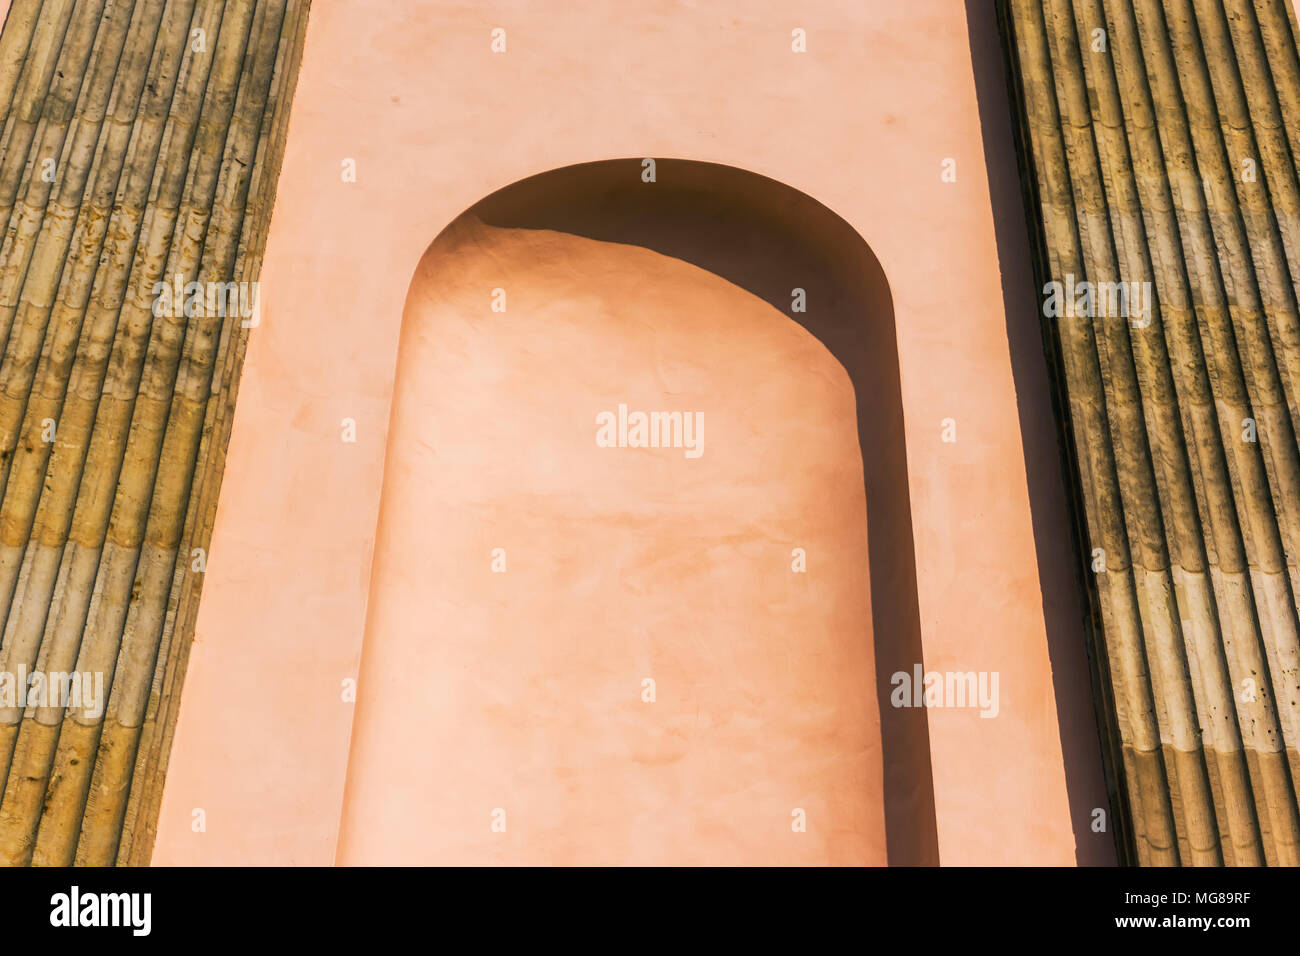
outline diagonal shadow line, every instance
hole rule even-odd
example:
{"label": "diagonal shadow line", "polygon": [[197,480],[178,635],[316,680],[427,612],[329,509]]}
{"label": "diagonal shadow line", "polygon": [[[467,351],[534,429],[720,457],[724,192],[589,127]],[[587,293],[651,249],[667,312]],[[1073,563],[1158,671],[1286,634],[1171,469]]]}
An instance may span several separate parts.
{"label": "diagonal shadow line", "polygon": [[[1068,496],[1068,438],[1062,430],[1065,413],[1048,377],[1055,360],[1044,337],[1031,256],[1029,221],[1020,179],[1020,164],[1013,128],[1007,64],[1000,34],[995,0],[966,0],[966,17],[1001,278],[1003,301],[1027,482],[1068,802],[1078,865],[1114,866],[1117,861],[1115,842],[1124,830],[1115,807],[1115,784],[1106,780],[1099,723],[1091,680],[1096,671],[1089,659],[1089,636],[1096,626],[1078,556],[1087,553],[1080,543],[1078,503]],[[1110,833],[1094,833],[1091,828],[1095,808],[1110,810]]]}

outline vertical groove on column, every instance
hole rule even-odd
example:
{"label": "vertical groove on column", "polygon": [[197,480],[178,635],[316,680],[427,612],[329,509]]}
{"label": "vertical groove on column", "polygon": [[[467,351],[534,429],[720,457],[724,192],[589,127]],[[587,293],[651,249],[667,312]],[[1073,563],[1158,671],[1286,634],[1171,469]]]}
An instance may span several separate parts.
{"label": "vertical groove on column", "polygon": [[27,55],[42,6],[42,0],[14,0],[9,9],[0,38],[0,132],[6,128],[13,103],[15,90],[27,61]]}

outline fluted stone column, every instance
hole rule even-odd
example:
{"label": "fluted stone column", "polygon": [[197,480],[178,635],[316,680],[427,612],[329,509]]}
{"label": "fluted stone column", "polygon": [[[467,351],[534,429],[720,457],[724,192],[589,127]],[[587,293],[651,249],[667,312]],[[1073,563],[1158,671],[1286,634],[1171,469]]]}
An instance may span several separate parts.
{"label": "fluted stone column", "polygon": [[0,703],[0,864],[147,863],[151,850],[163,780],[193,628],[250,318],[227,307],[156,309],[158,285],[257,282],[310,3],[303,0],[15,0],[0,38],[0,218],[5,228],[0,293],[0,673],[78,673],[102,678],[105,698],[96,708]]}
{"label": "fluted stone column", "polygon": [[1288,0],[1006,0],[1000,11],[1018,105],[1022,168],[1044,295],[1044,332],[1067,417],[1063,432],[1075,482],[1085,574],[1095,597],[1095,655],[1126,844],[1135,862],[1156,865],[1294,865],[1300,862],[1300,615],[1300,450],[1296,436],[1300,414],[1300,194],[1295,157],[1300,155],[1300,32]]}

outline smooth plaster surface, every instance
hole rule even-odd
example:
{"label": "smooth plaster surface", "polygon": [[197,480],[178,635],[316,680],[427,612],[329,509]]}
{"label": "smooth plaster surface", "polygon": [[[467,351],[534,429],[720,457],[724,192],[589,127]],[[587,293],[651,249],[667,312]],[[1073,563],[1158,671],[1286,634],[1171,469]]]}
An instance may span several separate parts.
{"label": "smooth plaster surface", "polygon": [[[999,718],[982,720],[974,710],[934,709],[928,717],[939,860],[945,863],[1068,863],[1105,857],[1107,836],[1088,833],[1086,808],[1106,805],[1097,767],[1076,764],[1068,793],[1062,743],[1096,738],[1080,638],[1057,664],[1065,710],[1058,706],[1044,615],[1071,614],[1044,602],[1070,575],[1068,554],[1039,566],[1030,512],[1022,428],[1034,442],[1053,441],[1043,379],[1022,383],[1018,406],[1007,329],[1038,329],[1031,286],[1017,301],[1004,301],[1001,268],[1026,271],[1023,262],[999,260],[965,8],[951,1],[804,4],[796,14],[778,2],[626,5],[500,3],[489,11],[450,4],[330,0],[314,6],[262,280],[263,322],[251,337],[154,858],[156,863],[330,863],[336,855],[354,708],[340,692],[360,665],[401,315],[412,273],[426,247],[458,214],[498,188],[555,168],[614,157],[681,157],[753,170],[823,202],[863,237],[888,276],[895,308],[924,667],[1000,673]],[[1065,541],[1065,520],[1049,509],[1041,532]],[[490,30],[507,29],[508,53],[490,52]],[[808,53],[790,52],[794,27],[808,31]],[[357,442],[340,441],[344,418],[356,420]],[[941,163],[956,159],[957,182],[941,182]],[[956,420],[957,442],[940,441],[946,418]],[[192,831],[193,809],[206,811],[206,832]],[[356,162],[356,183],[340,177],[348,159]]]}
{"label": "smooth plaster surface", "polygon": [[[766,302],[719,276],[648,249],[547,230],[497,228],[467,215],[438,240],[416,273],[404,321],[339,856],[340,863],[884,863],[886,855],[879,718],[875,702],[866,515],[852,382],[824,345]],[[619,406],[689,415],[680,447],[600,447],[596,417]],[[484,290],[508,289],[506,312],[494,312]],[[802,547],[814,567],[796,574],[794,547]],[[497,807],[506,813],[504,833],[490,827]],[[790,827],[802,812],[807,832]]]}

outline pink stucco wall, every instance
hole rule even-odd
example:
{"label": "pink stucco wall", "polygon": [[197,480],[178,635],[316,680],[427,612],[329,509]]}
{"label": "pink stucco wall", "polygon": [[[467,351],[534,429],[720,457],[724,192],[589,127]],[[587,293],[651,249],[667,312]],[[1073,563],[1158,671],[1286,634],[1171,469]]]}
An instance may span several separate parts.
{"label": "pink stucco wall", "polygon": [[[605,863],[886,862],[883,770],[873,662],[866,514],[852,381],[823,344],[772,305],[714,273],[645,248],[541,229],[502,228],[463,219],[430,250],[416,276],[404,318],[339,854],[342,863]],[[595,419],[622,406],[635,411],[676,411],[683,430],[655,433],[656,448],[601,446]],[[490,309],[492,288],[508,291],[505,312]]]}
{"label": "pink stucco wall", "polygon": [[[340,691],[359,672],[403,304],[416,265],[433,238],[462,211],[501,186],[568,164],[625,156],[680,157],[751,169],[811,196],[845,219],[869,243],[889,280],[896,316],[924,663],[926,669],[998,672],[1001,700],[996,720],[969,709],[931,709],[929,727],[939,859],[945,863],[1074,863],[1080,814],[1105,802],[1096,768],[1075,769],[1068,794],[1064,752],[1093,734],[1082,652],[1052,671],[1044,593],[1058,593],[1069,576],[1059,493],[1036,517],[1063,555],[1041,564],[1033,533],[1023,428],[1052,456],[1044,380],[1014,377],[1008,326],[1034,328],[1036,306],[1022,257],[1001,260],[965,6],[950,0],[782,3],[774,2],[495,4],[489,7],[414,1],[319,0],[314,6],[262,282],[263,322],[251,338],[154,858],[157,863],[331,863],[338,848],[354,707]],[[492,28],[507,29],[508,52],[490,51]],[[1004,301],[1003,269],[1026,291]],[[794,28],[807,30],[807,53],[790,50]],[[345,417],[356,422],[356,443],[340,440]],[[206,810],[206,832],[190,828],[194,808]],[[942,442],[942,422],[952,418],[957,441]],[[956,182],[940,179],[946,159],[955,160]],[[355,160],[356,182],[340,175],[347,160]]]}

